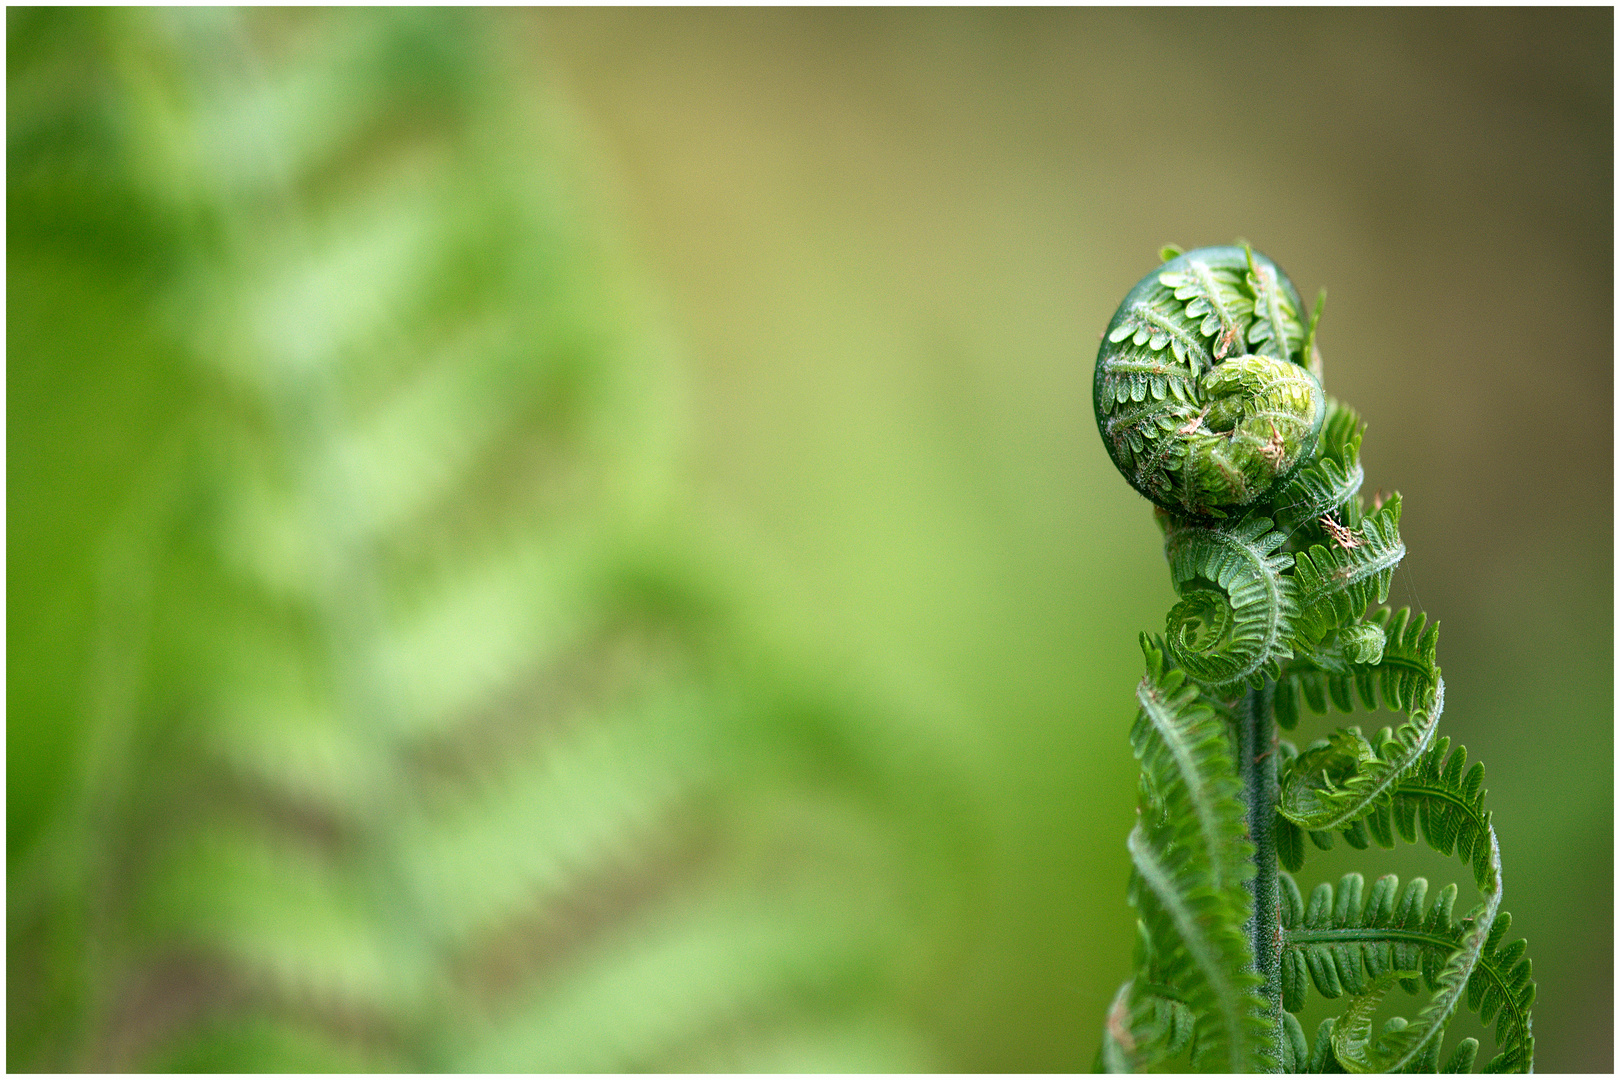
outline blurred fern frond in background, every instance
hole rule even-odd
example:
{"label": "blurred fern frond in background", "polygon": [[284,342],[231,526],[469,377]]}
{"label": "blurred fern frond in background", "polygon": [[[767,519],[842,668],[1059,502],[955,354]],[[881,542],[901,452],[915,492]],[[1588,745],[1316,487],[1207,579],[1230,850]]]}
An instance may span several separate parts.
{"label": "blurred fern frond in background", "polygon": [[8,16],[11,471],[8,1060],[19,1069],[268,1070],[916,1069],[930,1064],[903,1004],[936,958],[902,937],[920,874],[942,895],[952,868],[908,840],[908,822],[951,812],[949,772],[883,747],[863,709],[797,676],[732,613],[724,574],[704,559],[679,503],[679,397],[667,343],[626,274],[592,198],[580,133],[483,15],[425,11],[9,11]]}

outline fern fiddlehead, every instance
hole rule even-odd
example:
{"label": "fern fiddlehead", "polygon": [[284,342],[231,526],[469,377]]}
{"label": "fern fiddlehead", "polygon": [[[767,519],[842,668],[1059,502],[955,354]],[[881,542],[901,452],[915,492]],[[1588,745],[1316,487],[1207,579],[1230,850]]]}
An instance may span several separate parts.
{"label": "fern fiddlehead", "polygon": [[[1107,1071],[1138,1071],[1189,1052],[1192,1067],[1244,1071],[1436,1071],[1448,1022],[1464,1005],[1495,1025],[1498,1048],[1486,1071],[1529,1071],[1533,1061],[1530,1007],[1536,994],[1522,940],[1507,945],[1499,845],[1484,803],[1483,768],[1437,735],[1445,688],[1436,659],[1438,628],[1423,615],[1381,607],[1405,548],[1399,534],[1401,497],[1362,503],[1361,422],[1355,410],[1324,396],[1315,337],[1322,299],[1307,320],[1292,282],[1268,258],[1236,246],[1164,252],[1165,263],[1130,290],[1104,333],[1095,366],[1094,403],[1104,445],[1127,482],[1153,502],[1178,603],[1169,611],[1163,643],[1143,637],[1147,665],[1131,740],[1143,771],[1139,822],[1128,843],[1134,865],[1130,897],[1139,914],[1136,970],[1110,1006],[1097,1065]],[[1305,838],[1326,849],[1338,832],[1355,848],[1418,841],[1419,827],[1429,846],[1470,866],[1482,901],[1454,921],[1455,886],[1447,886],[1426,910],[1427,881],[1381,877],[1363,903],[1360,875],[1316,887],[1306,905],[1292,876],[1305,866]],[[1300,752],[1276,734],[1332,706],[1342,711],[1387,709],[1401,718],[1367,739],[1356,726],[1341,728]],[[1344,1013],[1323,1023],[1312,1046],[1297,1018],[1310,985],[1329,1000],[1349,995]],[[1374,1033],[1373,1016],[1395,987],[1431,993],[1411,1021],[1396,1017]],[[1447,1071],[1468,1071],[1479,1045],[1465,1038],[1447,1060]]]}
{"label": "fern fiddlehead", "polygon": [[1203,249],[1175,257],[1132,289],[1107,329],[1096,367],[1094,396],[1099,427],[1115,464],[1138,491],[1165,508],[1195,515],[1220,517],[1257,501],[1308,458],[1324,423],[1325,400],[1315,376],[1291,359],[1302,346],[1296,293],[1268,260],[1239,247]]}

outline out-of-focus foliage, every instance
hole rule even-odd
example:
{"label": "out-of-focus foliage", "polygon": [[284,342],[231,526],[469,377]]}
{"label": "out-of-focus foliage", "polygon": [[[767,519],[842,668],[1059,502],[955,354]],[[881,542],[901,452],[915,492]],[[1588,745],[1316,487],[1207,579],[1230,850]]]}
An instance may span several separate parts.
{"label": "out-of-focus foliage", "polygon": [[907,824],[961,809],[925,752],[899,756],[870,737],[884,726],[773,658],[733,611],[714,565],[685,553],[670,350],[625,277],[595,204],[577,133],[483,16],[412,10],[325,14],[190,10],[8,13],[11,421],[9,1063],[23,1069],[531,1071],[657,1068],[913,1069],[931,1062],[898,1003],[938,959],[899,933],[918,924],[909,890],[929,879],[934,912],[952,865],[906,835]]}

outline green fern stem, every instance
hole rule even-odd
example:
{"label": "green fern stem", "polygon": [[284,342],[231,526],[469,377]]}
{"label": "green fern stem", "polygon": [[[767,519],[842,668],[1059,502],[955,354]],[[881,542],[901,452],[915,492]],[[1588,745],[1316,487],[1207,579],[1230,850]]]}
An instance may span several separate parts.
{"label": "green fern stem", "polygon": [[[1384,608],[1394,570],[1404,556],[1399,494],[1363,505],[1360,419],[1353,409],[1324,397],[1315,336],[1321,301],[1306,324],[1296,291],[1276,266],[1244,246],[1164,253],[1165,264],[1129,292],[1102,338],[1094,376],[1096,415],[1104,443],[1126,480],[1153,502],[1178,603],[1168,612],[1164,639],[1143,639],[1147,667],[1131,741],[1142,766],[1140,819],[1129,843],[1135,866],[1130,896],[1140,915],[1136,970],[1109,1008],[1098,1064],[1109,1071],[1142,1071],[1173,1061],[1190,1045],[1190,1067],[1256,1071],[1436,1071],[1446,1028],[1462,1005],[1495,1023],[1498,1051],[1485,1070],[1529,1070],[1534,1062],[1529,1008],[1536,995],[1522,941],[1506,944],[1499,853],[1484,799],[1483,768],[1437,734],[1445,689],[1436,657],[1438,626],[1422,614]],[[1416,878],[1396,911],[1393,875],[1382,878],[1364,911],[1360,875],[1347,875],[1335,906],[1328,885],[1319,886],[1307,911],[1290,876],[1304,867],[1306,836],[1325,850],[1339,831],[1354,848],[1418,841],[1419,825],[1427,845],[1470,866],[1484,902],[1458,923],[1451,922],[1454,885],[1415,923],[1426,882]],[[1314,712],[1387,709],[1405,718],[1365,739],[1357,725],[1340,728],[1301,751],[1278,740],[1278,729],[1297,726],[1302,703]],[[1306,971],[1324,997],[1350,996],[1342,1015],[1324,1020],[1311,1047],[1296,1014],[1304,1005]],[[1416,995],[1418,973],[1432,996],[1411,1021],[1394,1016],[1375,1034],[1373,1020],[1393,985]],[[1464,1038],[1448,1060],[1448,1070],[1470,1067],[1479,1043]]]}
{"label": "green fern stem", "polygon": [[[1282,1014],[1281,965],[1282,946],[1279,873],[1276,840],[1276,824],[1279,788],[1275,759],[1278,737],[1274,711],[1275,683],[1268,679],[1261,688],[1247,690],[1238,711],[1241,791],[1250,840],[1254,847],[1255,876],[1246,883],[1255,901],[1246,929],[1254,956],[1253,969],[1263,981],[1258,991],[1266,1004],[1262,1014],[1267,1030],[1281,1033]],[[1282,1062],[1278,1059],[1274,1071],[1280,1071]]]}

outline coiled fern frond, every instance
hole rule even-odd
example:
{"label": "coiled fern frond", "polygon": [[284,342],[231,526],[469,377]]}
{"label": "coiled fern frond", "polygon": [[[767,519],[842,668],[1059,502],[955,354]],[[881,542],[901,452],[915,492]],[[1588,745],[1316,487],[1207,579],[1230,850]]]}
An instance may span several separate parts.
{"label": "coiled fern frond", "polygon": [[1280,674],[1280,661],[1293,657],[1288,637],[1297,615],[1296,586],[1283,572],[1290,560],[1278,551],[1286,538],[1266,517],[1249,518],[1227,530],[1179,524],[1166,530],[1166,554],[1173,582],[1184,599],[1167,616],[1167,638],[1178,661],[1211,690],[1252,683]]}
{"label": "coiled fern frond", "polygon": [[[1426,907],[1427,881],[1413,878],[1403,890],[1394,874],[1380,877],[1363,898],[1364,878],[1351,872],[1337,884],[1319,883],[1306,903],[1290,875],[1283,875],[1283,993],[1285,1007],[1297,1013],[1304,1006],[1307,987],[1313,984],[1322,997],[1361,996],[1392,974],[1409,993],[1417,993],[1419,976],[1431,991],[1438,990],[1446,961],[1463,947],[1477,916],[1453,920],[1456,886],[1448,886]],[[1486,1071],[1522,1071],[1533,1053],[1529,1010],[1536,994],[1523,939],[1506,942],[1512,916],[1500,911],[1495,917],[1468,985],[1467,1006],[1487,1023],[1496,1020],[1495,1037],[1502,1050],[1486,1065]],[[1451,1065],[1470,1063],[1478,1045],[1471,1039],[1460,1044]],[[1432,1072],[1438,1059],[1438,1041],[1427,1069]],[[1448,1066],[1445,1071],[1468,1071]]]}
{"label": "coiled fern frond", "polygon": [[[1268,260],[1242,248],[1210,248],[1176,256],[1130,291],[1107,329],[1095,371],[1094,392],[1099,429],[1117,466],[1138,491],[1164,508],[1215,519],[1255,502],[1310,457],[1324,421],[1325,400],[1315,377],[1293,362],[1303,338],[1297,319],[1298,298]],[[1246,343],[1258,345],[1252,352],[1236,347]]]}
{"label": "coiled fern frond", "polygon": [[[1098,351],[1094,382],[1096,416],[1105,445],[1125,478],[1155,504],[1177,602],[1167,616],[1165,646],[1180,670],[1172,672],[1152,645],[1131,743],[1143,765],[1140,819],[1128,842],[1134,865],[1130,895],[1142,918],[1135,973],[1110,1006],[1098,1064],[1114,1072],[1154,1067],[1191,1045],[1191,1064],[1235,1071],[1434,1071],[1446,1028],[1463,1000],[1499,1018],[1493,1070],[1531,1068],[1530,1006],[1535,993],[1521,942],[1503,949],[1502,878],[1497,838],[1483,804],[1483,769],[1437,735],[1445,688],[1436,659],[1438,629],[1425,615],[1382,608],[1404,549],[1399,494],[1362,505],[1361,418],[1321,393],[1316,335],[1321,299],[1307,323],[1293,286],[1274,264],[1244,247],[1176,251],[1126,295]],[[1357,849],[1417,839],[1419,822],[1428,845],[1469,865],[1483,898],[1467,916],[1452,922],[1453,886],[1422,914],[1426,883],[1414,881],[1395,910],[1395,878],[1381,878],[1364,908],[1358,874],[1316,889],[1307,908],[1290,876],[1304,867],[1307,837],[1326,850],[1338,832]],[[1300,722],[1301,705],[1322,714],[1330,703],[1340,711],[1388,709],[1402,717],[1367,740],[1359,727],[1342,728],[1300,752],[1276,735]],[[1352,996],[1342,1016],[1325,1021],[1310,1047],[1298,1019],[1307,973],[1326,997]],[[1419,975],[1431,993],[1411,1021],[1396,1017],[1374,1034],[1373,1017],[1394,985],[1416,994]],[[1241,873],[1208,855],[1220,822],[1248,863]],[[1161,733],[1183,724],[1189,744],[1227,749],[1195,756]],[[1448,1064],[1469,1068],[1478,1044],[1465,1039]],[[1211,900],[1245,881],[1248,902]],[[1219,1034],[1228,1059],[1216,1062],[1206,1043]],[[1228,1022],[1238,1013],[1261,1027],[1249,1041],[1250,1026]],[[1165,772],[1165,760],[1184,761],[1179,780]],[[1241,933],[1248,947],[1211,947]],[[1219,804],[1181,793],[1220,791]]]}
{"label": "coiled fern frond", "polygon": [[1330,540],[1319,520],[1325,516],[1335,518],[1351,529],[1358,525],[1362,509],[1358,496],[1364,474],[1359,458],[1362,429],[1358,413],[1329,396],[1318,456],[1294,476],[1277,500],[1276,526],[1297,543],[1296,537],[1325,543]]}

